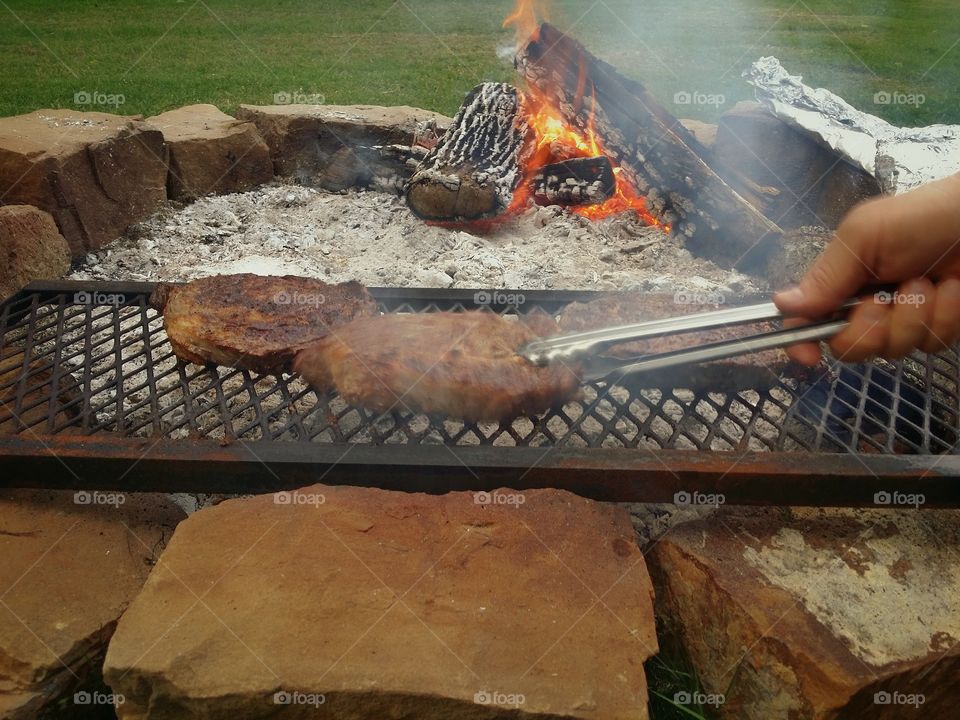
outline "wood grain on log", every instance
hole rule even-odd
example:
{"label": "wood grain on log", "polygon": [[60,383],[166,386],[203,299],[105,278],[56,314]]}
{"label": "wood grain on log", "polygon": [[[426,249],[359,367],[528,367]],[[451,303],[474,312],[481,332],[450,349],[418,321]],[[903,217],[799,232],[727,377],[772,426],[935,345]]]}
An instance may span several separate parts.
{"label": "wood grain on log", "polygon": [[408,206],[421,218],[433,220],[476,220],[494,218],[508,208],[522,176],[522,166],[532,150],[532,133],[527,123],[521,94],[516,88],[504,83],[482,83],[468,95],[453,121],[453,125],[428,154],[410,180],[407,191]]}
{"label": "wood grain on log", "polygon": [[542,205],[585,205],[602,203],[612,195],[616,188],[616,180],[610,160],[606,156],[574,158],[546,165],[541,168],[533,179],[533,196],[536,203]]}
{"label": "wood grain on log", "polygon": [[724,182],[704,161],[706,153],[698,141],[640,83],[625,78],[610,65],[597,59],[576,41],[546,23],[518,55],[517,67],[533,89],[559,110],[566,121],[582,129],[591,125],[603,142],[604,151],[646,197],[649,212],[684,236],[690,250],[725,266],[746,269],[761,267],[768,253],[776,246],[783,231]]}

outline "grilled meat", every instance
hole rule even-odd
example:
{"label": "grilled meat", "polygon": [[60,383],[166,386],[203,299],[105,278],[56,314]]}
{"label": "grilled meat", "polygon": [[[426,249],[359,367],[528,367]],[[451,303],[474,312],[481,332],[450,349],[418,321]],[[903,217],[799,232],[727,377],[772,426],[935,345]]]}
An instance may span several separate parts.
{"label": "grilled meat", "polygon": [[[797,377],[809,375],[810,370],[792,362],[781,348],[724,360],[672,368],[627,378],[623,382],[645,387],[684,388],[699,390],[736,391],[745,389],[766,390],[776,385],[780,376],[786,371]],[[642,293],[618,293],[587,302],[574,302],[563,308],[559,322],[561,333],[568,334],[671,317],[712,311],[719,308],[712,305],[678,303],[673,295]],[[688,348],[773,330],[773,323],[761,322],[751,324],[664,336],[614,345],[604,351],[603,356],[621,359]]]}
{"label": "grilled meat", "polygon": [[474,421],[501,420],[537,413],[574,397],[580,385],[576,369],[562,366],[540,368],[518,355],[516,351],[528,342],[556,331],[556,322],[547,316],[538,317],[530,324],[487,312],[438,313],[389,315],[354,320],[297,354],[293,368],[320,391],[336,390],[346,401],[381,412],[395,408],[448,415]]}
{"label": "grilled meat", "polygon": [[355,318],[373,316],[377,311],[376,303],[363,286],[356,282],[331,285],[315,279],[295,276],[261,276],[250,274],[205,277],[182,285],[160,284],[150,298],[150,305],[163,313],[165,330],[176,354],[181,359],[199,364],[217,364],[268,373],[287,371],[296,352],[323,337],[332,329]]}

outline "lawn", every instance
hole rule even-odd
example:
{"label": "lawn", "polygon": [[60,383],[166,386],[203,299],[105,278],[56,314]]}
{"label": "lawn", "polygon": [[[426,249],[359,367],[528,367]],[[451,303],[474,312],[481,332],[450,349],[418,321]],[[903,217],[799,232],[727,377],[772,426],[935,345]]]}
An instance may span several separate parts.
{"label": "lawn", "polygon": [[[513,0],[231,0],[0,0],[0,114],[7,115],[53,106],[151,114],[188,103],[211,102],[230,112],[240,103],[272,103],[277,95],[336,103],[411,104],[453,114],[465,92],[481,80],[513,78],[508,51],[513,36],[499,27]],[[770,53],[779,57],[790,71],[804,75],[810,83],[831,88],[858,106],[905,126],[960,121],[960,17],[954,0],[912,0],[860,2],[849,0],[596,0],[556,0],[551,17],[605,59],[646,84],[678,115],[711,120],[751,92],[739,75],[751,60]],[[875,104],[874,95],[883,92],[922,97],[922,104]],[[673,104],[678,93],[714,97],[712,104]]]}

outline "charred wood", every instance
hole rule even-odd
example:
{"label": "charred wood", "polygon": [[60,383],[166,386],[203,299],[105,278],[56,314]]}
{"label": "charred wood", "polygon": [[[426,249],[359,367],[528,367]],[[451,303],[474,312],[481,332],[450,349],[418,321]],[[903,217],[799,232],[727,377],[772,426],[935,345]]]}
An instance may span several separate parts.
{"label": "charred wood", "polygon": [[338,191],[353,187],[369,187],[379,191],[402,194],[406,184],[427,154],[427,149],[416,145],[412,146],[394,144],[388,145],[344,147],[333,156],[323,175],[323,185],[327,190]]}
{"label": "charred wood", "polygon": [[533,181],[533,192],[535,203],[542,205],[556,204],[561,205],[581,205],[602,203],[612,195],[616,187],[616,180],[610,160],[604,156],[575,158],[546,165],[539,170]]}
{"label": "charred wood", "polygon": [[532,150],[532,134],[526,121],[522,97],[515,87],[502,83],[483,83],[470,92],[458,112],[451,127],[430,151],[411,178],[407,188],[407,203],[416,215],[424,219],[450,221],[487,219],[497,216],[509,207],[522,176],[522,165]]}
{"label": "charred wood", "polygon": [[722,180],[704,161],[707,153],[694,136],[639,83],[626,78],[612,67],[589,53],[581,44],[545,23],[517,56],[517,66],[529,85],[559,110],[566,121],[582,129],[590,126],[603,141],[605,151],[646,198],[649,212],[686,238],[686,245],[694,252],[726,266],[749,270],[759,268],[777,244],[783,231]]}

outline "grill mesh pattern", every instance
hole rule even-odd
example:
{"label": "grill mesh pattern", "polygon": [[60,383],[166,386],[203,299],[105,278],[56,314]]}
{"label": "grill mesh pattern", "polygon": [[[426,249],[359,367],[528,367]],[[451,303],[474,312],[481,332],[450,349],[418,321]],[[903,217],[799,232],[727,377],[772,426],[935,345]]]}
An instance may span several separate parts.
{"label": "grill mesh pattern", "polygon": [[[957,389],[960,366],[955,350],[934,356],[918,354],[898,364],[879,362],[854,366],[834,365],[812,382],[782,378],[770,390],[729,393],[656,388],[584,386],[582,398],[540,416],[503,423],[469,423],[397,410],[380,416],[348,405],[336,394],[318,395],[295,376],[263,376],[227,368],[206,368],[178,362],[167,340],[160,315],[147,306],[147,291],[121,293],[103,285],[94,290],[34,290],[8,300],[0,314],[0,429],[40,435],[109,433],[125,437],[204,438],[375,445],[404,444],[676,448],[734,452],[752,450],[938,454],[955,452],[960,404]],[[423,299],[421,290],[406,298],[374,291],[385,313],[475,309],[467,291],[458,299]],[[522,312],[539,309],[555,313],[564,303],[553,294],[529,291]]]}

